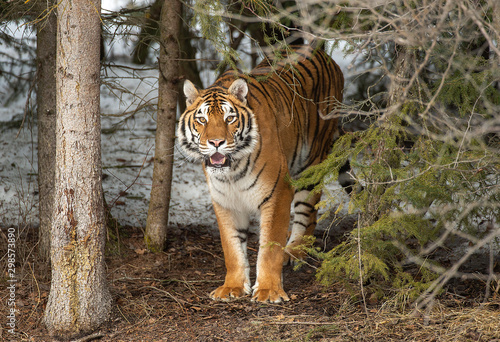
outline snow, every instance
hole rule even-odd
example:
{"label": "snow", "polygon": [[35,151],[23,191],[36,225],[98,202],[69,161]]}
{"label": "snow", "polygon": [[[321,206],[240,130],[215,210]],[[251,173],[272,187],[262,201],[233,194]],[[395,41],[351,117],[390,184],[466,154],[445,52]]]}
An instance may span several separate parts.
{"label": "snow", "polygon": [[[102,118],[102,141],[103,187],[107,203],[111,206],[111,213],[121,224],[145,227],[152,181],[153,168],[155,116],[146,110],[138,113],[124,122],[122,117],[110,116],[138,105],[124,96],[121,100],[111,95],[107,89],[103,89],[101,102]],[[26,125],[20,130],[5,126],[10,120],[11,116],[0,116],[0,159],[4,161],[0,166],[0,226],[38,225],[37,156],[37,132],[36,125]],[[206,182],[200,165],[191,163],[185,160],[179,151],[175,151],[170,220],[171,225],[184,225],[195,224],[216,227],[216,220],[213,212]],[[129,79],[120,85],[132,91],[137,91],[156,102],[156,82],[142,82],[138,79]],[[15,117],[23,115],[23,106],[16,107]],[[154,71],[146,71],[143,76],[151,76]],[[114,128],[113,133],[108,132]]]}
{"label": "snow", "polygon": [[[134,77],[127,77],[128,72],[118,68],[113,68],[107,72],[114,77],[120,77],[120,86],[137,95],[124,94],[118,97],[106,86],[101,88],[102,133],[101,141],[102,147],[103,184],[106,201],[111,207],[111,212],[120,224],[145,227],[152,181],[155,131],[156,125],[154,107],[157,99],[157,71],[153,69],[141,71],[134,70]],[[4,227],[26,225],[38,225],[37,156],[37,134],[36,123],[32,119],[20,129],[8,126],[13,117],[19,118],[23,116],[25,99],[21,97],[14,105],[7,107],[0,107],[0,113],[9,113],[9,115],[0,114],[0,159],[4,161],[0,166],[0,225]],[[174,153],[174,164],[170,220],[171,225],[182,225],[197,224],[216,227],[216,220],[213,212],[206,182],[200,165],[187,162],[177,149]],[[127,119],[116,114],[133,111],[137,107],[143,108],[134,115],[126,115]],[[333,191],[338,190],[339,186],[334,184]],[[144,107],[145,102],[151,105]]]}
{"label": "snow", "polygon": [[[135,65],[120,62],[124,67],[110,67],[103,71],[103,85],[101,89],[103,187],[107,204],[111,207],[111,214],[121,224],[145,228],[152,182],[156,121],[157,84],[158,72],[156,67],[138,69]],[[16,101],[6,102],[10,89],[4,78],[0,79],[0,227],[29,227],[38,225],[37,142],[36,119],[29,115],[25,118],[23,126],[19,129],[25,111],[28,89],[18,97]],[[217,225],[204,176],[200,165],[188,162],[176,148],[174,152],[174,165],[169,220],[171,226],[195,225],[209,227],[217,234]],[[322,198],[332,200],[342,206],[341,216],[347,212],[349,199],[337,183],[332,183]],[[355,88],[348,77],[355,72],[350,68],[351,61],[339,51],[333,57],[346,76],[346,99]],[[121,61],[129,59],[131,49],[128,42],[122,41],[114,44],[107,57],[119,57]],[[27,30],[10,27],[10,33],[33,44],[33,38]],[[9,52],[4,46],[0,46],[0,51],[29,61],[30,55],[19,55],[19,50]],[[319,225],[320,230],[329,228],[330,220],[324,220]],[[257,229],[257,220],[251,220],[251,230]],[[206,86],[214,75],[204,75]],[[459,250],[466,251],[469,247],[464,243]],[[18,66],[17,72],[22,74],[27,71]],[[4,57],[0,53],[0,63]]]}
{"label": "snow", "polygon": [[[106,68],[103,72],[103,85],[101,89],[101,108],[103,187],[107,204],[111,207],[111,214],[123,225],[145,227],[152,181],[156,121],[155,107],[157,100],[157,82],[158,72],[156,67],[140,69],[135,65],[120,62],[124,67],[117,66]],[[27,92],[17,97],[16,101],[6,104],[1,96],[8,93],[7,86],[0,81],[0,160],[0,200],[0,226],[38,226],[37,144],[36,119],[28,115],[21,129],[19,127],[25,111]],[[217,226],[204,176],[200,165],[187,162],[176,148],[174,166],[169,225],[186,225],[195,224],[214,227],[215,232]],[[108,56],[119,56],[126,59],[131,50],[127,42],[115,42],[113,46],[107,48]],[[21,39],[34,39],[27,30],[21,30],[12,25],[11,32]],[[348,200],[336,183],[330,190],[339,195],[341,203]],[[335,58],[345,72],[349,63],[340,53]],[[117,10],[116,6],[108,6],[104,3],[103,8]]]}
{"label": "snow", "polygon": [[[119,98],[112,95],[104,86],[102,91],[101,110],[104,114],[102,118],[102,142],[103,187],[107,203],[112,206],[111,213],[121,224],[145,227],[153,168],[155,118],[149,110],[141,111],[124,122],[122,117],[112,116],[142,105],[144,100],[156,102],[157,93],[156,88],[156,71],[147,70],[143,72],[137,72],[137,78],[128,78],[121,82],[121,86],[132,92],[137,92],[140,98],[126,95]],[[37,156],[37,133],[36,124],[26,125],[20,130],[7,125],[15,117],[22,117],[24,109],[24,100],[21,96],[14,106],[0,108],[0,157],[3,161],[0,166],[0,225],[4,227],[11,226],[38,225]],[[215,225],[215,218],[211,211],[209,196],[201,166],[186,162],[179,153],[175,153],[175,165],[170,216],[170,224],[188,224],[202,221],[204,225]],[[142,82],[139,77],[149,77]],[[114,128],[113,133],[107,133]]]}

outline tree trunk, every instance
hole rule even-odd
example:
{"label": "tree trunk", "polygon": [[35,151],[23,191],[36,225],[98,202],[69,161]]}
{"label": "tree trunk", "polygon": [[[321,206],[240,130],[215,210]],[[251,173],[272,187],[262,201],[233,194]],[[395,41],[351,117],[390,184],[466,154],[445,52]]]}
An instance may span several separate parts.
{"label": "tree trunk", "polygon": [[[189,15],[190,11],[187,5],[182,4],[182,17],[184,19],[181,25],[179,41],[180,43],[180,75],[194,83],[197,87],[204,88],[201,79],[200,74],[196,60],[196,54],[197,50],[192,43],[196,38],[189,26],[188,23],[192,22],[192,17]],[[178,101],[179,109],[181,113],[185,111],[186,106],[184,97]]]}
{"label": "tree trunk", "polygon": [[68,339],[89,334],[109,318],[111,306],[111,297],[107,288],[104,259],[105,233],[105,226],[101,177],[100,130],[100,63],[99,59],[100,23],[100,0],[62,0],[58,5],[56,81],[57,87],[55,196],[51,234],[51,249],[52,279],[50,293],[44,317],[44,321],[50,334],[55,337]]}
{"label": "tree trunk", "polygon": [[[55,13],[52,10],[44,21],[37,23],[37,106],[38,128],[38,177],[39,199],[39,241],[38,248],[40,256],[46,261],[50,261],[50,235],[55,176],[55,156],[56,146],[55,137],[56,115],[56,80],[55,76],[56,50],[56,29],[57,21]],[[53,2],[43,4],[37,12],[42,13]]]}
{"label": "tree trunk", "polygon": [[160,251],[164,249],[167,232],[168,217],[171,192],[172,171],[175,139],[175,127],[178,93],[179,69],[179,44],[178,40],[181,24],[181,2],[177,0],[168,0],[163,4],[161,16],[159,71],[159,96],[157,118],[157,127],[155,143],[155,153],[152,188],[149,207],[145,239],[148,249],[155,251]]}
{"label": "tree trunk", "polygon": [[[500,41],[500,15],[497,14],[500,13],[500,3],[496,0],[490,0],[491,6],[491,11],[492,13],[496,13],[496,15],[492,15],[492,27],[494,31],[494,32],[491,33],[491,40],[497,42],[496,46],[500,49],[499,39]],[[500,54],[496,53],[496,58],[492,58],[494,64],[495,63],[500,63]]]}
{"label": "tree trunk", "polygon": [[147,58],[149,54],[149,50],[152,43],[156,40],[155,37],[158,33],[158,29],[162,6],[165,0],[155,0],[151,6],[148,12],[146,12],[139,36],[133,52],[133,63],[140,64],[145,64]]}

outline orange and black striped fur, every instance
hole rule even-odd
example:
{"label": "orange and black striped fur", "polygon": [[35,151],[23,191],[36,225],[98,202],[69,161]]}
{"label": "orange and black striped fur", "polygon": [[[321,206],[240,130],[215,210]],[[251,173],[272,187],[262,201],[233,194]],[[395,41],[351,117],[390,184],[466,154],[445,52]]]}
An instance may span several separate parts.
{"label": "orange and black striped fur", "polygon": [[[178,128],[179,147],[190,158],[203,161],[203,166],[218,222],[227,271],[224,284],[211,293],[212,298],[225,300],[251,293],[249,265],[246,253],[247,234],[250,214],[260,214],[260,246],[258,254],[256,282],[253,287],[253,300],[276,302],[289,299],[282,286],[282,264],[289,259],[284,247],[291,255],[299,256],[294,246],[300,244],[304,234],[312,234],[316,224],[316,204],[320,198],[319,194],[309,196],[309,190],[294,191],[286,177],[295,177],[308,167],[319,163],[327,156],[338,133],[338,123],[336,118],[327,120],[321,119],[335,112],[341,102],[344,82],[343,74],[336,63],[325,53],[307,46],[298,46],[278,61],[266,60],[247,75],[231,71],[224,73],[211,87],[198,91],[191,82],[185,81],[184,90],[187,100],[187,109],[181,116]],[[294,204],[294,218],[291,232],[287,243],[292,200]]]}

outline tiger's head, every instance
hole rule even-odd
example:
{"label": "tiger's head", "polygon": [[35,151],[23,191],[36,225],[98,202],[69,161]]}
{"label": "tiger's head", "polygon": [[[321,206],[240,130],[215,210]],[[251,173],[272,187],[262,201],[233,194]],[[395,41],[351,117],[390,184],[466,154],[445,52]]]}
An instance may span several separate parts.
{"label": "tiger's head", "polygon": [[223,173],[230,170],[232,163],[252,153],[257,141],[258,131],[253,112],[247,105],[248,84],[244,79],[237,79],[227,88],[215,86],[199,91],[188,79],[184,84],[184,90],[187,108],[181,116],[178,128],[179,145],[188,157],[193,160],[204,160],[208,173]]}

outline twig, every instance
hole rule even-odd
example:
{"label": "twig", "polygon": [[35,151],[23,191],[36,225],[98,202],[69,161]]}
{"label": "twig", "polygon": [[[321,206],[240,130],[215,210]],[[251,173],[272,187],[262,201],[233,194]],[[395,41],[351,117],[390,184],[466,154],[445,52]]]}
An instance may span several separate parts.
{"label": "twig", "polygon": [[477,12],[471,10],[464,5],[464,3],[460,3],[460,6],[466,15],[473,20],[475,24],[476,24],[483,35],[484,38],[488,41],[488,45],[490,49],[492,49],[499,57],[500,55],[500,49],[497,48],[498,42],[498,40],[496,45],[484,27],[484,21],[480,20],[477,16]]}
{"label": "twig", "polygon": [[332,325],[337,324],[334,322],[289,322],[283,321],[285,322],[275,321],[270,322],[266,321],[251,321],[251,323],[267,324],[276,325]]}
{"label": "twig", "polygon": [[483,305],[487,304],[487,301],[491,294],[491,283],[494,279],[495,278],[494,267],[495,262],[494,261],[494,257],[493,244],[491,243],[489,247],[489,261],[488,274],[489,272],[488,278],[486,282],[485,296],[483,300]]}
{"label": "twig", "polygon": [[74,342],[84,342],[91,341],[97,339],[99,339],[105,336],[105,334],[101,333],[94,333],[94,334],[83,337],[76,340],[71,341]]}
{"label": "twig", "polygon": [[[133,181],[130,185],[126,187],[127,188],[120,193],[127,192],[134,184],[135,184],[141,173],[144,168],[144,164],[146,163],[149,153],[153,146],[151,146],[147,152],[145,158],[144,156],[143,162],[137,175]],[[120,194],[110,203],[109,210],[114,206],[117,201],[121,196]]]}
{"label": "twig", "polygon": [[357,230],[358,238],[357,236],[358,248],[358,261],[360,278],[359,278],[361,294],[363,299],[364,309],[366,316],[369,317],[366,301],[365,293],[363,283],[362,265],[361,250],[360,226],[360,215],[358,212]]}
{"label": "twig", "polygon": [[19,129],[15,137],[16,140],[18,138],[20,133],[23,128],[24,124],[28,114],[29,104],[31,99],[31,95],[35,87],[37,81],[37,77],[35,77],[33,81],[30,85],[30,87],[28,91],[27,99],[26,100],[23,118]]}
{"label": "twig", "polygon": [[158,288],[153,286],[145,286],[142,288],[148,288],[156,290],[159,292],[164,294],[175,301],[181,308],[184,312],[185,310],[184,304],[187,302],[180,300],[174,296],[169,292]]}
{"label": "twig", "polygon": [[116,307],[122,316],[127,322],[129,325],[133,325],[132,324],[127,318],[121,310],[119,305],[116,305]]}
{"label": "twig", "polygon": [[500,235],[500,230],[496,229],[484,237],[476,244],[471,248],[461,257],[459,261],[455,263],[452,267],[438,277],[420,297],[418,298],[416,307],[413,313],[416,314],[418,310],[426,307],[430,309],[432,302],[438,293],[447,282],[452,278],[456,276],[460,267],[465,261],[469,259],[471,255],[477,252],[480,248],[494,240],[494,239]]}
{"label": "twig", "polygon": [[221,260],[225,260],[223,258],[217,255],[206,250],[196,246],[194,247],[193,248],[193,249],[201,251],[206,253],[217,259]]}
{"label": "twig", "polygon": [[166,281],[165,279],[161,279],[145,277],[121,277],[123,278],[113,279],[112,282],[119,281],[134,281],[132,282],[141,281],[155,281],[162,282]]}
{"label": "twig", "polygon": [[138,277],[120,277],[122,278],[113,279],[112,282],[125,281],[135,282],[138,281],[156,281],[161,283],[165,283],[176,282],[186,284],[207,283],[213,283],[220,282],[220,280],[191,280],[191,281],[172,278],[170,279],[161,279],[145,277],[144,278]]}

